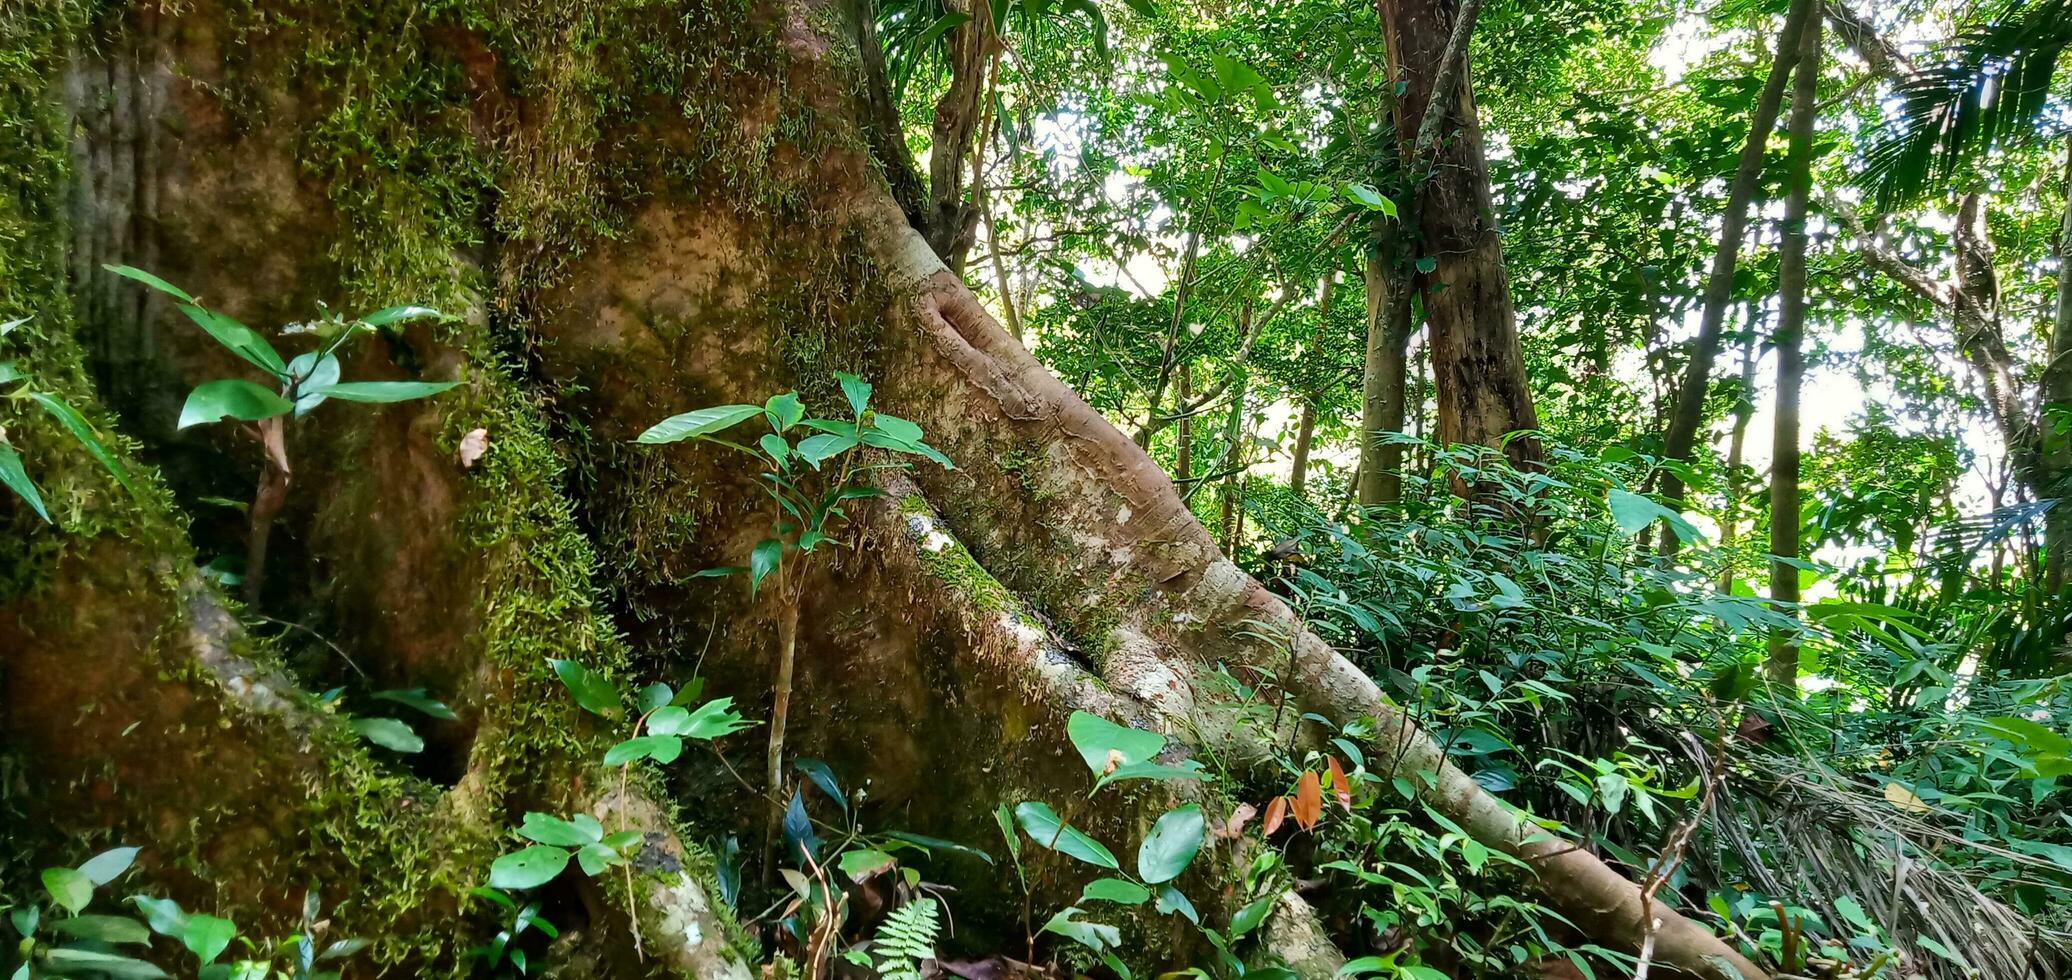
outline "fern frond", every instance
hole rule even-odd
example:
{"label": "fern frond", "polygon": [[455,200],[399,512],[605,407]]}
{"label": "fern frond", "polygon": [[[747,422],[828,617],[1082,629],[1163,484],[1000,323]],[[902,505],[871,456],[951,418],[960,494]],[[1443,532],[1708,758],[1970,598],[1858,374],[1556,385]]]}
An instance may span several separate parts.
{"label": "fern frond", "polygon": [[920,962],[935,958],[934,943],[940,926],[936,899],[921,898],[899,907],[878,928],[871,944],[879,960],[877,968],[883,980],[920,980]]}
{"label": "fern frond", "polygon": [[1886,132],[1865,151],[1860,184],[1873,193],[1879,211],[1890,211],[1917,198],[1934,181],[1951,176],[1965,162],[1996,147],[2033,140],[2049,100],[2050,85],[2065,49],[2072,44],[2072,0],[2015,0],[1995,20],[1966,30],[1940,63],[1924,69],[1900,85],[1894,95],[1898,109]]}

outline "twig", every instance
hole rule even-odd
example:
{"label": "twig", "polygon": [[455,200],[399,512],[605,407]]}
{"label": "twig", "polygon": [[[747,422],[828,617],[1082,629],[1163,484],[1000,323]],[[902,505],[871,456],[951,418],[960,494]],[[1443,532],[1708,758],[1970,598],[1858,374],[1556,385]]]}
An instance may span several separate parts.
{"label": "twig", "polygon": [[[1697,807],[1687,818],[1673,826],[1656,859],[1651,864],[1641,892],[1641,904],[1643,936],[1633,980],[1646,980],[1655,944],[1657,922],[1653,906],[1654,895],[1682,862],[1689,843],[1714,801],[1715,788],[1723,777],[1726,730],[1723,719],[1715,712],[1718,739],[1711,753],[1711,765],[1704,781],[1702,794]],[[1694,737],[1685,733],[1702,758],[1706,754]]]}

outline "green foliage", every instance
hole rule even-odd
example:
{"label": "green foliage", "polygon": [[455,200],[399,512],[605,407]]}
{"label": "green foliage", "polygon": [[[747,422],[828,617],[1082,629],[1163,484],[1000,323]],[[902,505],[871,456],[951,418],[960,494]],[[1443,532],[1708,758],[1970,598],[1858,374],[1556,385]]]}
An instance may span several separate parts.
{"label": "green foliage", "polygon": [[937,903],[934,899],[922,898],[901,906],[880,925],[873,938],[873,947],[878,975],[889,980],[920,980],[922,961],[936,959],[934,944],[939,926]]}
{"label": "green foliage", "polygon": [[[53,393],[37,389],[26,370],[13,361],[0,361],[0,398],[26,400],[36,405],[49,415],[99,462],[115,480],[133,495],[138,491],[126,467],[109,449],[85,418]],[[4,484],[46,522],[52,520],[41,494],[28,473],[18,450],[7,441],[4,429],[0,429],[0,484]],[[25,317],[0,323],[0,342],[30,319]]]}

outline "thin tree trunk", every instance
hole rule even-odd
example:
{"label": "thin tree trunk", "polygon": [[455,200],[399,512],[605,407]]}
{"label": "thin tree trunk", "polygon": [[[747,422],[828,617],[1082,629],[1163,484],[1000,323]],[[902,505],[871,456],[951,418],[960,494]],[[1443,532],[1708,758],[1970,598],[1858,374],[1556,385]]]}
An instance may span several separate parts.
{"label": "thin tree trunk", "polygon": [[2064,187],[2065,200],[2058,251],[2059,277],[2048,361],[2040,386],[2038,429],[2043,441],[2042,466],[2046,478],[2040,492],[2055,502],[2046,515],[2044,537],[2046,594],[2054,599],[2063,592],[2072,564],[2072,556],[2066,552],[2072,545],[2072,507],[2065,506],[2063,480],[2072,470],[2072,437],[2062,431],[2059,421],[2042,412],[2051,406],[2072,407],[2072,139],[2068,139]]}
{"label": "thin tree trunk", "polygon": [[[1508,433],[1539,427],[1521,352],[1490,191],[1488,169],[1463,44],[1454,42],[1455,29],[1473,26],[1465,15],[1475,8],[1475,0],[1376,0],[1385,35],[1390,80],[1399,92],[1394,124],[1404,159],[1429,165],[1429,173],[1410,173],[1419,183],[1415,206],[1423,258],[1432,270],[1415,275],[1430,328],[1430,347],[1438,407],[1438,441],[1497,446]],[[1517,438],[1505,443],[1505,454],[1520,468],[1535,465],[1541,456],[1537,439]],[[1433,90],[1451,78],[1447,91]]]}
{"label": "thin tree trunk", "polygon": [[992,211],[992,197],[980,179],[975,189],[979,211],[983,219],[988,242],[989,258],[999,297],[999,304],[1007,327],[1017,341],[1027,343],[1015,296],[1001,254],[1001,245]]}
{"label": "thin tree trunk", "polygon": [[[1176,423],[1176,439],[1174,483],[1184,496],[1192,479],[1192,448],[1193,438],[1191,417],[1182,417]],[[1192,397],[1192,364],[1182,364],[1178,369],[1178,389],[1180,401],[1184,404]]]}
{"label": "thin tree trunk", "polygon": [[[1322,392],[1313,391],[1304,393],[1291,465],[1290,488],[1294,495],[1300,499],[1306,487],[1307,472],[1311,454],[1315,420],[1315,402]],[[1318,316],[1317,344],[1316,349],[1320,351],[1328,329],[1328,321],[1335,282],[1335,270],[1325,276],[1320,286]]]}
{"label": "thin tree trunk", "polygon": [[1363,380],[1363,399],[1357,500],[1364,507],[1392,504],[1400,501],[1404,446],[1384,439],[1384,434],[1402,432],[1405,415],[1408,324],[1411,298],[1400,270],[1399,236],[1378,233],[1365,269],[1367,338]]}
{"label": "thin tree trunk", "polygon": [[[1665,457],[1688,462],[1703,418],[1713,365],[1718,355],[1727,307],[1731,301],[1734,276],[1747,225],[1749,209],[1758,188],[1768,140],[1774,127],[1785,89],[1801,47],[1800,36],[1818,0],[1793,0],[1780,30],[1770,69],[1754,110],[1722,217],[1720,236],[1708,274],[1698,332],[1678,390],[1665,441]],[[1663,470],[1661,490],[1672,506],[1678,506],[1685,489],[1680,476]],[[1677,546],[1676,535],[1664,535],[1663,550],[1672,554]]]}
{"label": "thin tree trunk", "polygon": [[1722,520],[1722,550],[1728,558],[1719,583],[1719,592],[1731,595],[1736,580],[1733,553],[1738,542],[1744,488],[1741,475],[1747,429],[1753,414],[1754,385],[1758,361],[1755,342],[1760,318],[1759,301],[1752,300],[1748,305],[1747,323],[1741,346],[1741,392],[1733,414],[1733,422],[1726,461],[1725,498]]}
{"label": "thin tree trunk", "polygon": [[[1811,187],[1812,142],[1820,65],[1821,23],[1810,17],[1801,34],[1789,124],[1788,193],[1782,232],[1779,279],[1779,310],[1774,346],[1778,360],[1770,494],[1771,522],[1771,597],[1782,605],[1800,601],[1799,570],[1790,560],[1800,558],[1800,399],[1804,370],[1802,347],[1806,305],[1808,235],[1806,226]],[[1798,670],[1798,648],[1782,630],[1771,638],[1766,669],[1772,683],[1793,690]]]}

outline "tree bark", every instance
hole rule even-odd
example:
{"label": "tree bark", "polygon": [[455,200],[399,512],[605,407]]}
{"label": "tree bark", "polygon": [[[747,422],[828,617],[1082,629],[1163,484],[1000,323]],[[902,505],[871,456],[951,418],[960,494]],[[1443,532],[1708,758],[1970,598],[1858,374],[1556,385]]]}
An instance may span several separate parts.
{"label": "tree bark", "polygon": [[[1810,17],[1802,30],[1789,119],[1788,190],[1780,247],[1779,310],[1773,346],[1777,359],[1770,498],[1771,599],[1795,607],[1800,597],[1799,570],[1790,560],[1801,558],[1800,483],[1800,401],[1804,370],[1802,347],[1806,306],[1808,236],[1807,219],[1811,190],[1812,143],[1821,55],[1820,19]],[[1766,669],[1770,681],[1789,692],[1795,691],[1798,668],[1798,647],[1781,631],[1770,640]]]}
{"label": "tree bark", "polygon": [[2039,387],[2038,428],[2042,437],[2042,461],[2047,478],[2038,490],[2038,498],[2056,501],[2045,517],[2045,591],[2053,599],[2063,594],[2072,564],[2072,506],[2065,505],[2067,475],[2072,473],[2072,435],[2065,431],[2072,419],[2053,416],[2052,411],[2072,411],[2072,139],[2068,139],[2063,186],[2065,201],[2057,253],[2059,272],[2048,358]]}
{"label": "tree bark", "polygon": [[[551,2],[492,14],[495,24],[363,4],[232,14],[205,2],[128,13],[125,43],[62,43],[8,98],[81,89],[43,136],[79,132],[83,173],[0,194],[5,201],[83,198],[87,219],[68,271],[83,294],[106,287],[96,268],[150,242],[169,277],[259,326],[306,318],[318,298],[348,309],[425,300],[465,316],[387,336],[352,357],[347,376],[464,380],[440,398],[361,411],[328,404],[307,421],[268,573],[370,673],[369,687],[431,687],[459,713],[449,759],[420,759],[421,774],[368,750],[281,671],[278,685],[215,654],[241,631],[209,586],[195,584],[186,514],[222,478],[249,485],[258,462],[233,440],[150,438],[170,489],[133,506],[47,421],[9,429],[66,477],[49,483],[63,529],[0,510],[29,584],[0,594],[0,733],[28,764],[27,818],[76,833],[99,829],[152,848],[139,877],[261,932],[291,921],[298,884],[311,874],[353,890],[336,928],[379,939],[378,960],[408,974],[457,970],[456,909],[523,811],[586,809],[608,824],[652,824],[632,894],[595,881],[602,917],[634,915],[675,973],[735,978],[747,972],[691,850],[675,847],[663,804],[602,790],[596,752],[624,733],[575,709],[545,659],[574,658],[629,681],[710,679],[709,692],[759,703],[776,675],[768,620],[739,586],[693,573],[740,560],[771,522],[756,479],[710,446],[632,447],[629,441],[665,414],[797,388],[815,405],[839,405],[829,374],[852,369],[878,382],[877,406],[918,423],[960,467],[886,478],[889,499],[857,505],[854,549],[803,581],[786,752],[819,757],[871,793],[872,821],[957,839],[987,840],[992,817],[968,802],[1083,793],[1085,768],[1060,747],[1073,709],[1168,733],[1179,756],[1215,749],[1245,794],[1276,784],[1273,749],[1371,718],[1375,757],[1480,841],[1527,861],[1548,904],[1606,946],[1638,948],[1643,904],[1635,885],[1488,795],[1362,673],[1226,557],[1150,458],[1027,355],[912,227],[874,165],[844,11],[774,0],[738,12]],[[39,242],[5,267],[45,269],[43,293],[6,281],[7,311],[40,309],[59,338],[146,330],[157,339],[142,369],[177,387],[237,369],[159,304],[72,321],[57,207],[31,221]],[[1656,962],[1696,977],[1764,976],[1718,937],[1658,906]],[[1214,665],[1272,670],[1295,707],[1281,732],[1234,725]],[[1006,884],[990,871],[939,865],[930,876],[960,886],[959,934],[1003,929]],[[372,162],[325,139],[363,107],[381,106],[384,143],[426,152]],[[1146,797],[1087,812],[1089,832],[1122,841],[1169,801]],[[157,163],[97,168],[96,159],[132,148],[120,131],[166,139]],[[164,407],[112,388],[105,395],[127,419],[150,419]],[[158,102],[93,87],[109,77],[136,79]],[[156,217],[131,226],[120,201],[148,198]],[[489,452],[464,463],[454,449],[481,429]],[[710,800],[658,773],[656,794]],[[36,357],[37,377],[85,377]]]}
{"label": "tree bark", "polygon": [[1374,252],[1368,258],[1365,272],[1367,329],[1360,436],[1360,462],[1357,477],[1357,501],[1363,508],[1399,502],[1404,446],[1384,438],[1384,434],[1402,432],[1405,418],[1407,350],[1411,298],[1400,269],[1401,257],[1396,245],[1398,237],[1376,229]]}
{"label": "tree bark", "polygon": [[1734,553],[1739,540],[1740,520],[1744,491],[1741,474],[1747,430],[1753,414],[1757,365],[1756,340],[1759,329],[1759,301],[1751,300],[1748,305],[1748,317],[1741,347],[1740,391],[1733,412],[1733,421],[1725,463],[1725,502],[1723,507],[1721,551],[1727,556],[1727,564],[1720,574],[1719,592],[1731,596],[1736,580]]}
{"label": "tree bark", "polygon": [[[1749,210],[1759,185],[1767,145],[1800,49],[1799,36],[1817,4],[1816,0],[1794,0],[1778,33],[1770,69],[1757,100],[1720,221],[1720,234],[1706,282],[1699,327],[1680,383],[1665,440],[1665,458],[1689,461],[1711,389],[1711,376],[1718,354],[1728,306],[1732,301],[1734,275],[1746,230]],[[1684,487],[1679,475],[1664,470],[1660,490],[1671,506],[1681,506]],[[1675,535],[1664,535],[1663,548],[1673,553],[1678,541]]]}
{"label": "tree bark", "polygon": [[[1428,172],[1409,175],[1418,182],[1414,209],[1421,236],[1419,248],[1431,271],[1414,274],[1430,330],[1430,348],[1438,408],[1437,438],[1440,442],[1499,446],[1517,467],[1531,467],[1541,458],[1537,438],[1523,437],[1504,442],[1506,434],[1538,427],[1517,333],[1515,313],[1506,275],[1469,71],[1463,62],[1449,76],[1446,56],[1461,5],[1454,0],[1376,0],[1386,40],[1389,77],[1398,93],[1394,122],[1404,160],[1418,160],[1415,148],[1422,135],[1434,134]],[[1442,76],[1458,79],[1446,92],[1433,91]]]}
{"label": "tree bark", "polygon": [[[1322,391],[1303,392],[1291,467],[1290,490],[1298,499],[1305,491],[1315,426],[1315,403]],[[1321,351],[1328,326],[1336,274],[1335,270],[1325,276],[1319,288],[1317,350]]]}

